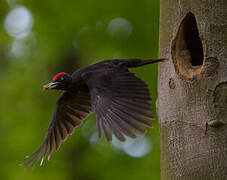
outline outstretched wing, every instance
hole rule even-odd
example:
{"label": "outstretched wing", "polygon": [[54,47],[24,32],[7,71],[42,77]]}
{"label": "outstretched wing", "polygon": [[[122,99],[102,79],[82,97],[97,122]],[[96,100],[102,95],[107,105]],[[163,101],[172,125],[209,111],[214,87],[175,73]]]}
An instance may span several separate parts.
{"label": "outstretched wing", "polygon": [[93,74],[88,73],[83,76],[89,88],[91,96],[91,101],[92,107],[95,112],[99,133],[99,138],[103,131],[108,141],[112,141],[112,133],[121,141],[125,140],[125,135],[136,139],[135,131],[142,133],[147,133],[141,126],[141,124],[152,128],[152,124],[147,120],[148,118],[153,119],[153,117],[151,114],[151,99],[149,94],[149,90],[146,84],[140,79],[126,69],[117,70],[102,72],[96,72]]}
{"label": "outstretched wing", "polygon": [[82,122],[89,114],[91,112],[90,95],[88,91],[80,91],[78,90],[74,92],[63,92],[59,98],[57,102],[56,107],[45,138],[43,143],[38,150],[31,155],[26,157],[30,158],[31,159],[20,166],[29,166],[38,158],[42,157],[42,159],[40,164],[42,164],[46,156],[48,156],[48,160],[49,159],[54,149],[58,150],[61,144],[68,136],[68,135],[72,134],[75,128],[79,126]]}

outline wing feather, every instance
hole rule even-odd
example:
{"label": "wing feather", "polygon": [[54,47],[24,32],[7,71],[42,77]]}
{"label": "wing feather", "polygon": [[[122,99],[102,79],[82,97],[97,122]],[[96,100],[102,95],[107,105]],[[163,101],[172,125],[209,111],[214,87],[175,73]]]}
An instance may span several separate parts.
{"label": "wing feather", "polygon": [[43,143],[38,150],[28,157],[31,159],[20,166],[29,166],[33,164],[39,157],[43,157],[42,158],[40,165],[42,165],[42,164],[47,155],[48,156],[48,160],[52,154],[54,150],[55,147],[56,151],[60,148],[62,142],[66,140],[68,136],[68,135],[72,134],[75,128],[79,126],[82,122],[91,112],[90,96],[89,91],[82,92],[78,90],[74,92],[63,92],[61,96],[59,98],[57,103],[56,108],[51,121],[45,138]]}
{"label": "wing feather", "polygon": [[[95,112],[100,136],[103,129],[105,135],[109,141],[112,140],[112,133],[121,141],[125,141],[125,135],[133,138],[137,137],[133,131],[135,131],[143,134],[147,131],[140,126],[152,127],[152,124],[146,119],[152,119],[154,118],[151,113],[151,100],[148,87],[143,81],[138,78],[132,73],[126,69],[122,69],[124,70],[101,73],[96,72],[96,74],[87,76],[91,78],[86,80],[87,84],[91,93],[91,102],[93,109]],[[95,77],[95,80],[92,78]]]}
{"label": "wing feather", "polygon": [[112,115],[113,120],[116,124],[120,130],[120,131],[124,132],[122,133],[132,138],[136,138],[136,135],[132,132],[130,128],[127,124],[127,123],[118,118],[112,110],[110,112],[111,117]]}

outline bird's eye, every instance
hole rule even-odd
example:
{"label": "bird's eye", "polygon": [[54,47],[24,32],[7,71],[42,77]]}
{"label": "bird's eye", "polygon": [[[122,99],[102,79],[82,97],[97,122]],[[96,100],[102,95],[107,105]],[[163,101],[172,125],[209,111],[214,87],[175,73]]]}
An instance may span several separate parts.
{"label": "bird's eye", "polygon": [[64,79],[64,77],[62,76],[58,79],[61,81],[65,80]]}

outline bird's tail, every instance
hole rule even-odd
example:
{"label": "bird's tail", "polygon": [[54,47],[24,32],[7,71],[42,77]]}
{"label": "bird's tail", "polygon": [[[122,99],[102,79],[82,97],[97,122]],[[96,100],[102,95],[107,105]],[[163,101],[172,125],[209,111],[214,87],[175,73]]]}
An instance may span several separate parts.
{"label": "bird's tail", "polygon": [[133,59],[127,62],[129,63],[127,64],[128,68],[138,67],[143,66],[149,64],[151,64],[166,61],[164,60],[169,60],[165,58],[161,58],[163,59],[151,59],[145,60],[137,59]]}

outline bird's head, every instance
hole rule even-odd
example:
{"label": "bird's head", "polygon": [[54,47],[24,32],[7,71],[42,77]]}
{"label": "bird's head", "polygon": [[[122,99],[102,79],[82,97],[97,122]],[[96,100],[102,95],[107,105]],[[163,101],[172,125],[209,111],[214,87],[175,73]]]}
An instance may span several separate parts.
{"label": "bird's head", "polygon": [[51,79],[53,80],[49,83],[43,86],[43,89],[46,90],[50,89],[63,90],[67,90],[72,82],[72,78],[68,73],[62,72],[57,74]]}

